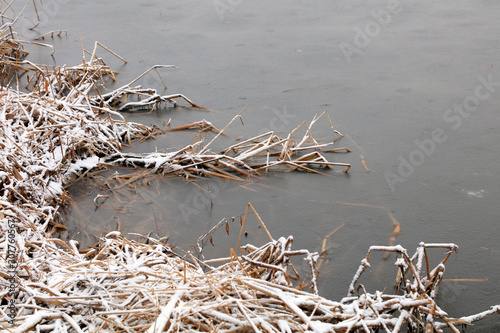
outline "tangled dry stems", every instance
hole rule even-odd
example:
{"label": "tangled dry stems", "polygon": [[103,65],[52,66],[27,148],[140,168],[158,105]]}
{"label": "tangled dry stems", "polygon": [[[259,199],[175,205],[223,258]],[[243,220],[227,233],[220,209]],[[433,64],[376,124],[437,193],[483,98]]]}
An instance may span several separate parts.
{"label": "tangled dry stems", "polygon": [[[338,302],[328,300],[318,295],[316,286],[318,254],[304,250],[292,251],[293,238],[273,240],[259,248],[249,245],[237,249],[242,253],[232,252],[226,263],[217,267],[193,257],[181,258],[169,247],[153,239],[144,244],[126,238],[118,232],[107,233],[94,249],[79,249],[76,241],[63,242],[50,233],[60,222],[58,212],[67,199],[66,187],[97,165],[109,163],[150,168],[159,173],[177,173],[187,177],[212,175],[240,180],[270,168],[300,169],[319,173],[312,166],[340,166],[348,170],[348,164],[329,162],[322,153],[337,140],[321,145],[312,136],[311,127],[321,116],[301,125],[284,138],[268,133],[245,140],[216,153],[210,151],[211,142],[200,140],[173,153],[139,156],[120,153],[123,142],[154,136],[164,130],[126,121],[118,111],[147,109],[180,97],[195,107],[193,102],[179,94],[162,96],[153,89],[146,89],[130,84],[105,94],[100,91],[104,76],[113,78],[114,73],[94,51],[89,61],[74,67],[42,68],[23,59],[26,55],[8,25],[2,28],[2,77],[8,81],[21,71],[27,71],[25,92],[5,84],[0,91],[0,166],[1,246],[6,249],[9,221],[15,221],[16,262],[15,289],[16,308],[14,325],[7,324],[10,280],[5,257],[0,261],[1,332],[161,332],[165,331],[246,332],[313,332],[440,331],[446,326],[456,331],[456,324],[466,324],[500,311],[499,305],[476,316],[451,319],[434,301],[448,255],[434,270],[422,269],[424,260],[428,263],[426,247],[443,246],[450,252],[456,249],[455,245],[421,244],[411,259],[402,247],[372,247],[351,284],[349,296]],[[358,281],[362,273],[369,265],[370,252],[376,250],[397,252],[399,256],[398,294],[368,293]],[[311,270],[309,279],[302,281],[291,263],[291,257],[303,255]],[[312,287],[311,294],[294,285],[294,279]],[[306,132],[299,141],[292,138],[301,127]],[[213,129],[212,125],[205,121],[203,127]]]}

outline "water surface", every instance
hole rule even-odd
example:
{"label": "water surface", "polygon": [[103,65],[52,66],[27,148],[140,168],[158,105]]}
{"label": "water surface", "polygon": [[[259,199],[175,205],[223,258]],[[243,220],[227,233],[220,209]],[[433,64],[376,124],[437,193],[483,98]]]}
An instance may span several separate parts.
{"label": "water surface", "polygon": [[[348,154],[327,155],[333,160],[354,165],[348,175],[334,169],[326,177],[305,173],[275,173],[243,183],[212,179],[199,180],[195,186],[178,177],[153,177],[137,189],[138,195],[111,197],[96,210],[92,199],[104,190],[92,181],[78,183],[72,190],[78,208],[70,211],[66,221],[75,230],[88,229],[88,234],[115,228],[119,218],[123,232],[154,233],[169,237],[169,242],[188,251],[218,220],[236,218],[228,237],[222,229],[206,247],[206,256],[225,255],[235,244],[239,217],[251,201],[274,237],[294,235],[295,247],[319,251],[324,237],[340,226],[345,225],[327,240],[328,252],[319,283],[322,296],[338,299],[346,294],[349,282],[370,245],[386,245],[394,229],[388,211],[401,223],[402,229],[396,241],[413,252],[419,242],[455,242],[461,251],[448,262],[446,279],[479,279],[474,282],[444,282],[438,302],[452,316],[471,314],[500,303],[500,288],[496,280],[500,273],[499,223],[500,219],[500,87],[499,58],[500,4],[490,1],[437,1],[430,3],[400,0],[387,17],[388,1],[319,1],[312,5],[307,1],[226,1],[225,11],[216,6],[221,1],[102,1],[59,3],[35,32],[26,32],[27,36],[56,29],[68,29],[68,35],[48,41],[57,48],[53,59],[43,50],[34,52],[35,61],[62,64],[81,63],[81,39],[85,48],[92,49],[96,39],[129,60],[125,65],[104,51],[100,52],[120,73],[116,85],[127,83],[154,64],[176,64],[182,71],[163,71],[169,93],[183,93],[211,111],[165,108],[146,114],[126,114],[128,120],[164,125],[170,118],[174,126],[205,119],[221,128],[243,108],[244,126],[236,124],[227,130],[231,137],[248,137],[270,128],[282,134],[327,109],[339,131],[349,135],[338,142],[353,150]],[[170,133],[129,149],[138,152],[164,149],[192,142],[195,133]],[[387,261],[372,269],[373,287],[392,286],[393,264]],[[247,241],[259,245],[268,240],[254,218],[247,226]],[[471,332],[500,331],[497,317],[467,330]],[[161,81],[149,75],[141,83],[162,90]],[[318,138],[331,140],[329,129],[318,126]],[[365,157],[370,174],[362,167],[360,153]]]}

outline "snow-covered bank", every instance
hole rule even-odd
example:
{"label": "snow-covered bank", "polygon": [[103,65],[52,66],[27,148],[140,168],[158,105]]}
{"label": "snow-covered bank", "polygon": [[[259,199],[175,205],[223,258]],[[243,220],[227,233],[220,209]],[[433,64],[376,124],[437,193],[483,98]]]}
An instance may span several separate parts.
{"label": "snow-covered bank", "polygon": [[[260,248],[245,246],[240,256],[233,253],[228,263],[218,268],[194,258],[181,258],[168,247],[151,238],[146,245],[130,240],[115,232],[108,233],[94,249],[79,249],[74,241],[65,243],[51,234],[60,222],[57,212],[67,199],[64,188],[102,161],[153,168],[157,172],[179,172],[186,176],[214,175],[232,178],[276,166],[313,170],[310,165],[337,165],[327,161],[315,149],[320,143],[302,146],[310,140],[310,125],[306,124],[307,134],[293,147],[291,137],[280,138],[271,133],[231,146],[222,153],[209,152],[209,143],[190,146],[171,154],[132,156],[120,154],[121,142],[151,136],[160,130],[124,121],[116,111],[127,106],[148,108],[167,101],[169,96],[162,98],[153,90],[127,86],[109,94],[99,95],[95,90],[103,75],[113,75],[112,71],[92,51],[92,58],[79,66],[47,69],[19,60],[32,73],[28,93],[5,87],[0,93],[1,156],[0,165],[2,220],[0,242],[2,249],[9,253],[9,245],[14,244],[15,259],[0,262],[0,278],[2,303],[0,323],[4,332],[48,331],[103,332],[219,331],[234,332],[246,331],[287,332],[313,331],[317,332],[374,331],[378,329],[395,332],[407,329],[421,330],[425,327],[438,329],[478,319],[498,311],[498,307],[484,313],[459,320],[449,318],[435,303],[434,298],[444,270],[444,262],[432,269],[422,269],[426,245],[421,245],[415,256],[410,258],[401,246],[371,248],[380,251],[394,251],[402,257],[396,262],[401,268],[399,295],[366,292],[357,280],[369,265],[369,257],[364,260],[351,288],[352,295],[338,302],[327,300],[315,294],[295,289],[291,283],[295,274],[290,264],[290,257],[304,254],[312,268],[310,282],[314,287],[316,255],[306,250],[292,251],[292,238],[273,240]],[[15,305],[13,326],[9,326],[11,298]],[[128,97],[141,97],[145,103],[124,101]],[[308,147],[313,153],[291,157]],[[448,251],[456,248],[452,245],[444,244]],[[12,261],[16,269],[9,269]]]}

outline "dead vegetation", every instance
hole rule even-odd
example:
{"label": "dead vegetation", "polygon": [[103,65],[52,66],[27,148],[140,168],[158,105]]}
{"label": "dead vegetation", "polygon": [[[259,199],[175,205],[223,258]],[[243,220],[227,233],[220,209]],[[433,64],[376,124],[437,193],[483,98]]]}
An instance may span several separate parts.
{"label": "dead vegetation", "polygon": [[[70,67],[43,67],[25,60],[26,53],[8,23],[2,27],[1,52],[2,87],[0,93],[0,167],[1,247],[6,250],[10,233],[15,234],[15,274],[11,275],[5,255],[0,261],[0,332],[184,332],[193,331],[216,332],[371,332],[382,330],[390,332],[410,331],[441,332],[446,326],[457,332],[456,325],[466,324],[500,311],[499,305],[475,316],[451,319],[434,301],[444,270],[444,264],[456,246],[452,244],[421,244],[412,258],[402,247],[372,247],[353,280],[347,297],[337,302],[318,296],[316,286],[318,253],[292,249],[293,237],[274,239],[268,232],[269,242],[261,247],[239,245],[246,214],[235,249],[226,260],[200,260],[192,256],[181,258],[168,245],[147,236],[145,243],[129,240],[116,231],[106,234],[93,249],[80,249],[75,241],[64,242],[52,235],[64,226],[57,212],[67,201],[66,186],[98,165],[113,164],[147,168],[160,174],[176,173],[186,177],[214,176],[240,180],[274,169],[287,171],[300,170],[319,173],[319,168],[340,167],[347,173],[349,164],[330,162],[324,155],[325,151],[347,150],[332,147],[341,134],[332,127],[334,139],[327,143],[319,143],[312,134],[312,126],[322,117],[329,118],[327,112],[299,126],[283,138],[269,132],[234,144],[221,151],[211,152],[212,142],[225,132],[204,121],[192,125],[216,131],[217,135],[208,143],[198,138],[193,144],[170,153],[153,153],[142,156],[121,153],[122,145],[136,139],[149,138],[166,130],[127,122],[120,112],[155,108],[162,103],[176,103],[174,99],[181,99],[195,107],[199,106],[180,94],[162,96],[155,90],[129,84],[107,93],[102,86],[104,76],[113,79],[115,74],[97,54],[98,44],[81,65]],[[370,253],[375,250],[396,252],[399,257],[396,263],[400,268],[396,294],[369,293],[358,282],[362,272],[369,266]],[[430,270],[426,249],[437,246],[447,249],[446,258],[434,269]],[[302,255],[310,268],[310,276],[300,278],[290,259]],[[15,300],[14,323],[9,323],[9,302]],[[15,286],[13,298],[10,294],[12,280]],[[18,88],[23,79],[26,84],[25,88]]]}
{"label": "dead vegetation", "polygon": [[[329,115],[326,111],[318,117],[313,119],[310,124],[304,122],[288,134],[284,139],[272,132],[265,133],[237,143],[226,148],[220,152],[215,152],[210,149],[211,144],[222,134],[224,130],[219,130],[205,120],[184,126],[180,129],[200,128],[201,131],[214,130],[218,133],[208,144],[202,138],[198,139],[192,144],[175,151],[167,153],[152,153],[144,155],[126,154],[119,152],[107,156],[104,161],[111,164],[147,168],[151,168],[155,172],[163,175],[172,173],[181,174],[187,178],[206,176],[214,176],[236,180],[243,180],[270,170],[277,170],[287,171],[302,170],[320,174],[318,167],[328,168],[341,167],[345,173],[349,170],[350,164],[332,162],[320,153],[322,149],[331,151],[348,151],[348,148],[332,148],[336,141],[322,144],[318,143],[311,133],[312,125],[324,115]],[[301,128],[305,128],[305,133],[301,139],[296,141],[293,135]],[[338,131],[334,130],[333,134],[339,137],[342,136]],[[173,130],[180,130],[178,127]]]}

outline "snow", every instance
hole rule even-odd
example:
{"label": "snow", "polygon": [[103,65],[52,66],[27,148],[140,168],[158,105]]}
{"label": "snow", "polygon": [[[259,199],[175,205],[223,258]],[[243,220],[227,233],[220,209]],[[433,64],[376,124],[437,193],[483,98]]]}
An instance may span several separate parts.
{"label": "snow", "polygon": [[72,172],[77,174],[81,172],[83,170],[90,170],[97,166],[98,165],[100,161],[99,157],[95,156],[91,156],[83,159],[79,159],[74,162],[71,166],[68,172]]}
{"label": "snow", "polygon": [[63,187],[61,182],[50,181],[47,187],[48,191],[45,192],[47,198],[57,197],[63,193]]}
{"label": "snow", "polygon": [[29,331],[29,329],[35,325],[43,319],[52,318],[56,318],[61,317],[61,313],[44,310],[41,310],[39,311],[38,311],[34,314],[30,316],[20,325],[13,331],[16,333],[24,333],[28,331]]}
{"label": "snow", "polygon": [[406,253],[406,249],[404,248],[400,245],[395,245],[397,246],[370,246],[370,250],[368,251],[388,251],[395,252]]}
{"label": "snow", "polygon": [[471,323],[475,321],[479,320],[491,315],[500,313],[500,305],[495,305],[490,308],[490,309],[474,315],[461,317],[460,320],[466,321],[467,323]]}
{"label": "snow", "polygon": [[175,308],[177,303],[185,291],[183,288],[188,286],[180,285],[179,288],[172,297],[166,306],[160,306],[161,312],[156,321],[149,329],[147,332],[150,333],[159,333],[163,332]]}

